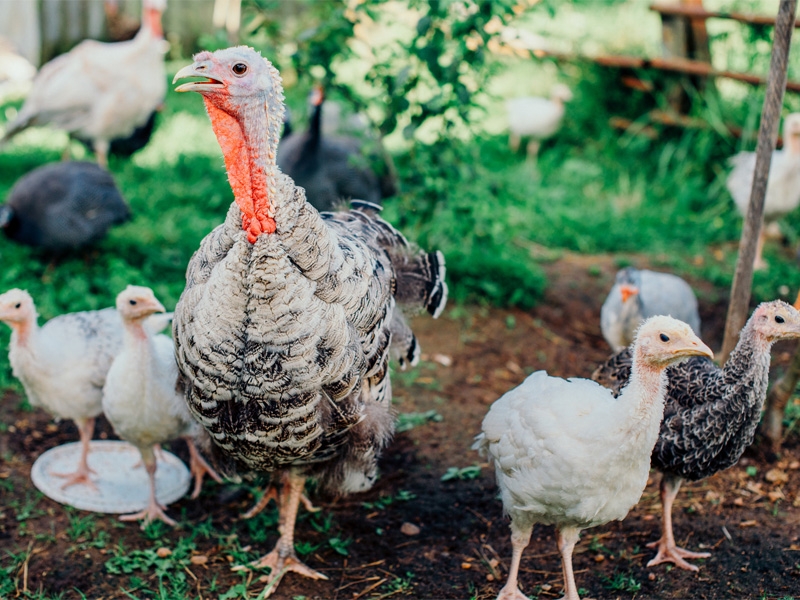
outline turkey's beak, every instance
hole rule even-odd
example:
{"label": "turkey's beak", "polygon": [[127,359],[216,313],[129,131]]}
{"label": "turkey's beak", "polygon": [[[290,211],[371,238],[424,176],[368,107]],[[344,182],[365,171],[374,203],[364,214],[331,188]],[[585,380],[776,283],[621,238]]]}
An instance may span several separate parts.
{"label": "turkey's beak", "polygon": [[[796,299],[793,305],[794,308],[800,311],[800,293],[799,291]],[[2,220],[1,218],[0,221]]]}
{"label": "turkey's beak", "polygon": [[696,336],[695,335],[691,335],[684,340],[682,344],[676,346],[673,350],[674,355],[690,357],[693,356],[702,356],[713,360],[714,356],[713,351]]}
{"label": "turkey's beak", "polygon": [[639,294],[639,289],[635,286],[626,284],[622,284],[620,287],[620,292],[622,299],[623,303],[627,302],[630,298]]}
{"label": "turkey's beak", "polygon": [[154,311],[152,312],[165,313],[166,310],[162,303],[156,299],[152,299],[149,303],[149,307]]}
{"label": "turkey's beak", "polygon": [[207,73],[211,66],[209,61],[199,61],[180,69],[173,79],[173,85],[176,81],[190,77],[203,77],[204,81],[195,81],[182,84],[175,88],[175,92],[186,92],[191,91],[198,92],[219,90],[225,87],[221,81],[208,77]]}

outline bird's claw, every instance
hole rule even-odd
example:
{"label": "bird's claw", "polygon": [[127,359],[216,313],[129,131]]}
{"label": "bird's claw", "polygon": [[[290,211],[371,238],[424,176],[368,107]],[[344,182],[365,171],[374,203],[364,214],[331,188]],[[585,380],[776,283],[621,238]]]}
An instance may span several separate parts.
{"label": "bird's claw", "polygon": [[80,469],[71,473],[64,473],[50,472],[53,476],[66,479],[66,480],[61,487],[62,490],[74,485],[86,485],[95,492],[99,491],[96,485],[90,478],[90,474],[97,474],[91,467],[86,469]]}
{"label": "bird's claw", "polygon": [[693,559],[708,558],[712,555],[707,552],[694,552],[675,546],[670,546],[660,541],[647,544],[648,548],[658,548],[657,555],[647,563],[647,567],[650,567],[667,562],[675,564],[676,567],[695,572],[699,570],[698,566],[688,563],[685,559]]}
{"label": "bird's claw", "polygon": [[280,556],[277,548],[261,558],[246,565],[240,565],[233,567],[232,571],[242,571],[246,572],[255,569],[269,568],[271,570],[264,598],[271,596],[279,584],[285,574],[289,572],[294,572],[308,578],[327,580],[327,576],[312,569],[302,562],[292,553],[284,557]]}
{"label": "bird's claw", "polygon": [[196,499],[200,494],[204,477],[207,473],[216,483],[222,483],[222,479],[218,473],[199,455],[193,455],[190,464],[190,472],[195,481],[194,489],[191,498]]}
{"label": "bird's claw", "polygon": [[136,513],[126,514],[119,517],[120,521],[133,521],[142,520],[141,529],[144,530],[148,524],[156,520],[160,520],[171,526],[175,527],[179,524],[165,514],[165,507],[157,503],[153,504],[151,503],[148,507],[141,511]]}

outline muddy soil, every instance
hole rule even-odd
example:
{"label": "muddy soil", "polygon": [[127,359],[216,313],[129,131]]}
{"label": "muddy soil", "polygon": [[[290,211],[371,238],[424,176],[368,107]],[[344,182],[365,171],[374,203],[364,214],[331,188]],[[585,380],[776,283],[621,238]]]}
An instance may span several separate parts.
{"label": "muddy soil", "polygon": [[[288,573],[274,597],[346,600],[387,597],[493,599],[505,580],[510,554],[508,522],[503,516],[491,470],[469,447],[491,402],[537,369],[561,376],[587,376],[609,352],[599,330],[599,310],[616,268],[610,258],[565,255],[548,266],[549,285],[546,300],[530,312],[458,307],[436,322],[420,317],[414,323],[425,353],[422,365],[412,372],[394,374],[395,403],[398,413],[433,413],[437,418],[398,434],[382,458],[382,476],[370,493],[339,499],[311,495],[325,517],[300,515],[295,541],[310,544],[304,560],[329,578],[318,582]],[[173,598],[156,594],[159,582],[154,570],[112,576],[106,562],[115,555],[175,545],[177,537],[192,535],[194,561],[185,567],[191,598],[218,598],[237,584],[247,584],[248,597],[257,598],[264,587],[257,573],[246,580],[229,568],[236,559],[220,537],[236,534],[241,547],[265,554],[278,538],[273,509],[263,521],[267,529],[249,526],[238,517],[254,501],[249,487],[208,484],[198,501],[185,498],[168,509],[183,520],[178,535],[163,531],[147,535],[134,524],[120,524],[114,517],[98,515],[94,531],[82,537],[76,526],[83,513],[69,510],[37,493],[28,479],[32,463],[42,451],[78,437],[72,423],[54,424],[44,413],[21,411],[19,398],[7,395],[0,406],[0,420],[8,428],[0,434],[0,515],[0,549],[29,557],[4,575],[16,582],[18,592],[40,593],[36,598]],[[663,566],[645,568],[653,552],[645,546],[659,537],[658,475],[654,472],[642,499],[625,520],[585,531],[574,557],[577,582],[586,598],[781,598],[800,595],[800,445],[791,437],[779,461],[770,463],[758,446],[749,449],[738,465],[705,481],[683,486],[675,506],[675,531],[678,544],[713,552],[696,574]],[[520,583],[527,596],[548,599],[562,596],[562,576],[552,528],[537,526],[523,558]],[[704,339],[714,348],[720,344],[725,313],[724,292],[694,281],[700,292]],[[785,366],[792,346],[777,346],[772,363]],[[98,429],[100,437],[115,437],[103,420]],[[461,469],[459,478],[441,479],[452,468]],[[186,459],[185,447],[175,443],[173,450]],[[2,555],[0,568],[12,564]]]}

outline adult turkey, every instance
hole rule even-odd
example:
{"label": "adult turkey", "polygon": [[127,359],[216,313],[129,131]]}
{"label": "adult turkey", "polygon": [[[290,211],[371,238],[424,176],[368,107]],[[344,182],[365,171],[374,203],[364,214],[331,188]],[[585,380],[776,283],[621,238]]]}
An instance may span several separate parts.
{"label": "adult turkey", "polygon": [[[663,423],[652,456],[652,466],[663,473],[660,486],[662,506],[662,534],[660,540],[648,546],[658,548],[657,556],[649,562],[648,567],[670,561],[680,568],[696,571],[697,567],[687,562],[685,558],[705,558],[711,554],[691,552],[676,546],[672,525],[672,506],[683,479],[698,481],[736,464],[747,446],[751,444],[759,422],[767,390],[771,346],[778,340],[800,337],[800,312],[783,301],[776,301],[759,304],[740,333],[739,341],[722,369],[706,358],[694,358],[670,368],[667,373],[669,382]],[[631,377],[633,358],[632,348],[626,348],[613,356],[593,373],[593,379],[619,394]]]}
{"label": "adult turkey", "polygon": [[186,441],[190,452],[190,470],[196,481],[192,498],[199,496],[203,478],[206,473],[220,483],[222,479],[204,460],[195,446],[194,438],[200,434],[201,428],[188,412],[181,393],[174,388],[178,373],[174,358],[173,342],[168,336],[156,333],[147,321],[165,310],[150,288],[139,286],[129,286],[117,296],[116,305],[124,330],[122,347],[115,357],[107,375],[102,398],[103,411],[119,437],[134,445],[140,452],[150,483],[149,505],[141,512],[122,516],[121,520],[142,520],[142,528],[157,518],[174,527],[176,522],[165,514],[155,495],[155,475],[157,467],[154,451],[156,446],[180,437]]}
{"label": "adult turkey", "polygon": [[100,241],[111,227],[124,222],[130,218],[130,210],[120,193],[111,174],[96,164],[87,162],[63,162],[45,165],[34,170],[22,177],[11,190],[5,204],[0,205],[0,226],[7,237],[19,243],[39,247],[49,251],[59,252],[75,249]]}
{"label": "adult turkey", "polygon": [[492,404],[473,447],[488,455],[494,466],[505,512],[511,517],[513,555],[507,582],[497,600],[523,600],[527,598],[516,586],[522,551],[528,545],[534,523],[556,525],[565,583],[565,600],[579,600],[572,567],[572,552],[582,530],[616,520],[622,520],[638,501],[647,483],[651,453],[658,435],[659,424],[663,415],[666,384],[665,367],[689,356],[713,356],[685,323],[663,316],[649,318],[640,328],[633,346],[633,368],[630,383],[616,400],[610,391],[589,380],[576,378],[566,380],[538,371]]}
{"label": "adult turkey", "polygon": [[648,317],[659,315],[669,315],[690,325],[696,334],[700,335],[700,320],[697,300],[692,289],[686,281],[673,274],[627,267],[617,272],[614,283],[601,309],[601,330],[605,339],[615,352],[631,344],[638,326]]}
{"label": "adult turkey", "polygon": [[272,486],[269,497],[278,496],[281,535],[274,550],[251,565],[271,568],[271,594],[287,570],[314,578],[326,578],[299,561],[294,550],[294,525],[306,478],[315,477],[321,486],[340,494],[367,490],[377,478],[377,457],[394,432],[388,364],[390,346],[413,362],[419,346],[395,304],[419,306],[436,318],[444,307],[447,294],[442,253],[425,253],[412,249],[402,235],[378,216],[378,206],[356,201],[349,211],[321,214],[306,200],[304,191],[278,169],[274,158],[282,124],[283,96],[279,72],[250,47],[239,47],[196,54],[193,64],[179,71],[175,78],[202,77],[175,89],[201,93],[221,148],[235,198],[224,223],[212,231],[202,242],[187,268],[187,284],[175,310],[174,331],[176,354],[190,410],[211,436],[216,456],[227,472],[274,473],[283,483],[278,495]]}
{"label": "adult turkey", "polygon": [[[384,199],[397,193],[396,182],[385,161],[382,167],[383,173],[379,176],[372,167],[381,162],[381,157],[367,150],[369,143],[355,137],[345,136],[328,136],[324,134],[322,121],[323,117],[324,89],[317,85],[310,94],[311,117],[308,130],[302,133],[291,133],[284,136],[278,148],[277,163],[281,170],[293,179],[295,183],[305,189],[307,199],[317,210],[330,210],[338,208],[351,199],[359,199],[378,204]],[[373,144],[378,145],[377,139]]]}
{"label": "adult turkey", "polygon": [[71,50],[44,65],[35,78],[31,92],[14,120],[9,125],[1,142],[7,141],[28,127],[46,125],[63,130],[75,137],[91,140],[99,164],[106,168],[111,140],[130,136],[136,129],[146,124],[155,109],[162,104],[166,93],[164,54],[166,50],[161,23],[161,16],[167,0],[143,0],[143,25],[137,35],[130,41],[111,43],[86,40]]}
{"label": "adult turkey", "polygon": [[[793,113],[785,116],[783,133],[784,147],[783,151],[774,151],[772,155],[766,195],[764,202],[764,221],[759,236],[754,264],[755,269],[763,269],[767,267],[762,255],[765,238],[765,228],[777,221],[800,206],[800,113]],[[740,214],[745,218],[749,205],[756,159],[755,152],[740,152],[729,159],[729,163],[733,167],[726,181],[726,186],[730,193]]]}

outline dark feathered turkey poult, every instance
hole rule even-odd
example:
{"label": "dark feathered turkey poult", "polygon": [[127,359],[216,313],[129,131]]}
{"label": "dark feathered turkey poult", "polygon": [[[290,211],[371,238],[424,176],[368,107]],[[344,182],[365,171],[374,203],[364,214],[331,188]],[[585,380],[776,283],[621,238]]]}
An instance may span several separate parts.
{"label": "dark feathered turkey poult", "polygon": [[[324,93],[321,87],[316,87],[311,94],[311,117],[308,130],[304,132],[285,132],[277,153],[277,162],[282,171],[291,177],[297,185],[305,189],[308,201],[319,210],[330,210],[342,207],[349,199],[360,199],[378,204],[384,199],[397,193],[396,181],[387,164],[376,153],[367,151],[368,143],[355,137],[338,135],[329,137],[322,134],[322,120]],[[379,164],[383,172],[379,176],[374,169]]]}
{"label": "dark feathered turkey poult", "polygon": [[11,190],[4,205],[0,206],[0,226],[7,237],[19,243],[39,247],[51,251],[65,251],[79,248],[96,242],[103,238],[111,227],[130,219],[130,210],[120,193],[111,175],[97,164],[86,162],[60,162],[42,166],[22,177]]}
{"label": "dark feathered turkey poult", "polygon": [[[662,538],[649,546],[658,548],[658,554],[647,566],[670,562],[683,569],[696,570],[685,558],[706,558],[709,553],[696,553],[677,547],[672,530],[672,506],[683,479],[694,481],[701,480],[736,464],[744,451],[752,442],[758,425],[767,390],[771,347],[776,341],[800,337],[800,312],[785,302],[773,301],[759,305],[740,333],[739,342],[722,369],[706,358],[693,358],[669,368],[667,372],[669,382],[664,418],[652,456],[652,466],[662,472],[661,489],[662,511]],[[617,396],[631,375],[631,348],[625,348],[599,367],[592,376],[594,380],[612,389]]]}
{"label": "dark feathered turkey poult", "polygon": [[377,478],[377,457],[394,430],[388,365],[390,346],[408,363],[417,359],[417,342],[398,310],[397,303],[417,306],[437,317],[446,302],[443,255],[413,250],[400,233],[378,216],[379,206],[357,201],[349,211],[319,214],[292,180],[277,169],[275,158],[283,111],[283,95],[278,71],[251,48],[240,47],[196,54],[194,64],[181,70],[175,78],[200,77],[204,79],[180,85],[176,90],[201,92],[222,151],[235,199],[224,222],[205,238],[188,265],[186,287],[175,310],[174,331],[176,354],[190,410],[209,433],[224,471],[276,473],[283,484],[279,496],[272,487],[265,497],[278,499],[281,535],[274,550],[252,565],[271,568],[271,591],[289,569],[309,577],[325,578],[299,561],[294,552],[294,525],[306,478],[313,477],[335,494],[367,490]]}

